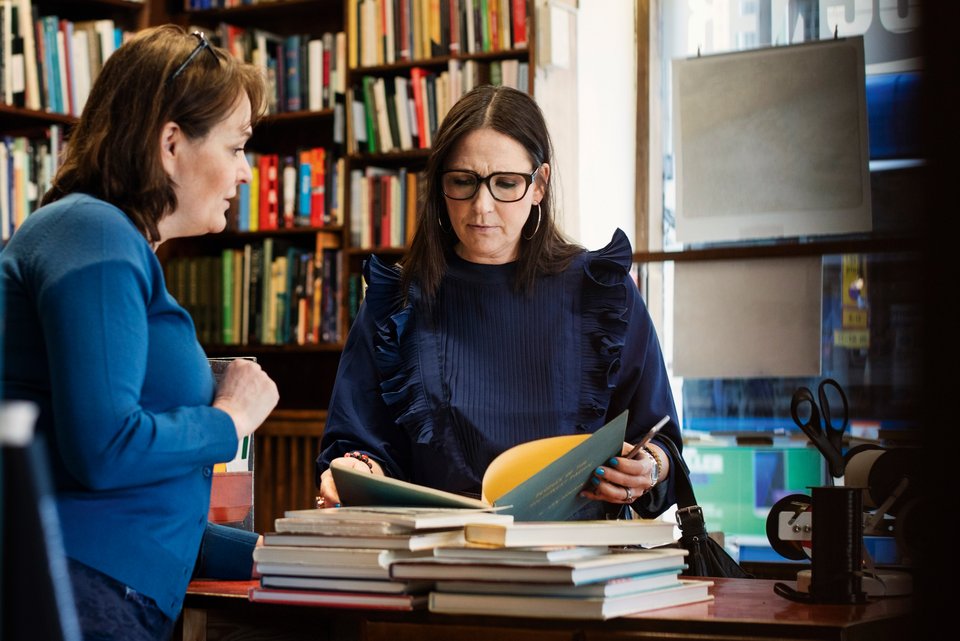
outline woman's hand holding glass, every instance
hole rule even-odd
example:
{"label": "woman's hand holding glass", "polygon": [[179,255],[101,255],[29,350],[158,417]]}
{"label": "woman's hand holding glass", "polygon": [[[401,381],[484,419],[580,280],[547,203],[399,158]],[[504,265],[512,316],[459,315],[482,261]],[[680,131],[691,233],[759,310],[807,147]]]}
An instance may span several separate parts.
{"label": "woman's hand holding glass", "polygon": [[278,403],[279,395],[275,382],[266,374],[257,362],[247,359],[235,359],[227,368],[217,388],[213,406],[226,412],[232,418],[239,438],[252,434],[266,419]]}

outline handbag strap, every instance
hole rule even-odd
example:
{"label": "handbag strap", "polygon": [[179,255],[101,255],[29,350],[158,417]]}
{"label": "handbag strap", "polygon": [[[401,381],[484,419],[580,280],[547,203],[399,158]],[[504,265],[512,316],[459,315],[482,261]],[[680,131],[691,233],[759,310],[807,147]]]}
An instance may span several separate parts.
{"label": "handbag strap", "polygon": [[672,462],[671,471],[674,475],[674,484],[678,508],[696,507],[697,503],[689,476],[689,470],[684,460],[675,443],[669,438],[657,438],[657,444],[664,446],[670,451]]}
{"label": "handbag strap", "polygon": [[669,438],[657,439],[658,444],[665,445],[672,455],[673,464],[670,471],[675,475],[674,482],[675,493],[677,498],[677,508],[676,517],[678,525],[682,533],[687,536],[701,536],[706,534],[705,522],[701,508],[697,503],[689,475],[689,469],[675,443]]}

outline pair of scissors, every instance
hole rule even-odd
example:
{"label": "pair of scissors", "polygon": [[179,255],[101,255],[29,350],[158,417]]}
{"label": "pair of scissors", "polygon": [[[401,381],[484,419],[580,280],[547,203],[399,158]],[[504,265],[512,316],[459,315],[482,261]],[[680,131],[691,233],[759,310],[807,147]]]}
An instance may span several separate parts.
{"label": "pair of scissors", "polygon": [[[827,461],[829,471],[832,477],[842,477],[845,469],[845,462],[842,451],[843,434],[849,423],[849,412],[847,398],[841,386],[835,380],[827,378],[819,384],[816,398],[808,387],[799,387],[793,395],[791,403],[791,415],[795,423],[810,439]],[[830,403],[827,393],[827,388],[833,388],[839,396],[842,411],[839,417],[839,424],[835,425]]]}

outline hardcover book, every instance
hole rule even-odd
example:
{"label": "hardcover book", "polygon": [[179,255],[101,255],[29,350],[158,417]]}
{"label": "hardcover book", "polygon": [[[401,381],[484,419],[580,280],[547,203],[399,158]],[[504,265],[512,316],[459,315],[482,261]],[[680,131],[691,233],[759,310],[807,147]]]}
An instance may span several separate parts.
{"label": "hardcover book", "polygon": [[268,533],[263,534],[265,545],[355,548],[373,548],[389,550],[422,550],[431,549],[441,546],[460,546],[464,544],[463,529],[454,529],[428,532],[372,536],[344,534],[338,535],[328,534]]}
{"label": "hardcover book", "polygon": [[[342,524],[356,534],[362,533],[361,527],[366,528],[369,535],[384,533],[384,525],[396,526],[385,531],[390,532],[456,528],[472,522],[484,522],[505,523],[513,521],[513,516],[492,511],[488,508],[436,508],[381,506],[367,506],[363,507],[352,507],[287,510],[284,517],[276,521],[277,525],[293,525],[297,527],[311,527],[303,522],[308,519],[316,522],[317,529]],[[286,519],[298,519],[297,523]]]}
{"label": "hardcover book", "polygon": [[632,545],[653,546],[674,542],[674,523],[655,519],[628,519],[620,520],[518,522],[506,524],[492,524],[472,523],[465,526],[466,541],[497,546],[510,547],[556,545],[597,545],[620,546]]}
{"label": "hardcover book", "polygon": [[683,565],[686,551],[678,548],[665,548],[626,552],[612,551],[608,554],[564,561],[548,562],[505,561],[493,559],[486,561],[481,559],[467,560],[432,556],[415,559],[395,560],[390,566],[390,575],[392,579],[495,581],[503,581],[529,583],[555,583],[569,585],[588,584],[658,570],[673,569],[679,572]]}
{"label": "hardcover book", "polygon": [[549,617],[569,619],[607,619],[662,608],[710,600],[709,587],[714,584],[709,581],[681,581],[679,585],[612,597],[583,598],[533,595],[512,595],[430,592],[429,611],[442,613],[532,617]]}
{"label": "hardcover book", "polygon": [[488,594],[506,594],[590,598],[613,597],[680,585],[679,569],[672,569],[653,571],[648,573],[582,585],[564,585],[544,583],[494,582],[466,581],[440,581],[435,584],[435,591],[442,592]]}
{"label": "hardcover book", "polygon": [[432,582],[419,581],[403,582],[386,580],[325,577],[266,575],[260,579],[262,587],[272,588],[359,592],[394,594],[417,594],[429,591],[434,586]]}
{"label": "hardcover book", "polygon": [[423,608],[427,601],[427,594],[387,594],[379,593],[289,590],[259,587],[250,588],[249,599],[255,602],[264,602],[311,605],[329,607],[378,609],[389,610],[410,610]]}

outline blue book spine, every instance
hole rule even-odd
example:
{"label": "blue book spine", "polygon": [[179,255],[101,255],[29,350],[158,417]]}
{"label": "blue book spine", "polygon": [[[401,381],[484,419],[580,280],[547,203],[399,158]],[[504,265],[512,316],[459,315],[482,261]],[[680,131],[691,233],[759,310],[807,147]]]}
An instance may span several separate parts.
{"label": "blue book spine", "polygon": [[286,111],[298,111],[302,109],[300,67],[300,35],[292,35],[285,38],[283,46],[285,61],[286,76],[285,81]]}
{"label": "blue book spine", "polygon": [[250,183],[241,183],[238,187],[237,230],[242,232],[249,231],[250,209],[251,187]]}
{"label": "blue book spine", "polygon": [[298,175],[297,225],[310,226],[311,217],[312,177],[310,160],[308,153],[305,158],[301,154]]}

